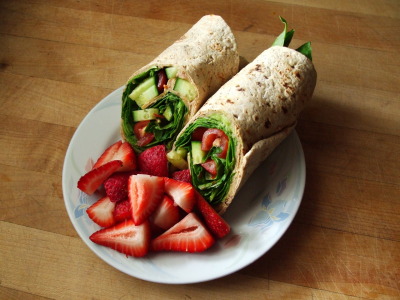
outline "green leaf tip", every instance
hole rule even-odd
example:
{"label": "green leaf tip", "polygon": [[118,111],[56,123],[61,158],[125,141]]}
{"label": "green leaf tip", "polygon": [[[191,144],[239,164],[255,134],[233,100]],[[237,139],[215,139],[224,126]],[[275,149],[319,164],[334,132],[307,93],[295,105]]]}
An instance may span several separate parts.
{"label": "green leaf tip", "polygon": [[288,47],[294,34],[294,29],[291,29],[288,33],[287,30],[287,22],[283,17],[279,16],[279,17],[283,24],[284,22],[284,29],[282,33],[278,36],[272,45],[273,46],[283,46]]}
{"label": "green leaf tip", "polygon": [[302,45],[298,48],[296,50],[304,55],[312,61],[312,53],[311,42],[306,42],[306,43]]}
{"label": "green leaf tip", "polygon": [[[283,17],[279,16],[279,17],[281,21],[284,25],[284,29],[282,33],[276,38],[272,45],[273,46],[277,46],[288,47],[293,37],[295,30],[293,29],[287,31],[287,22]],[[301,53],[311,60],[312,60],[312,53],[311,42],[307,42],[295,50]]]}

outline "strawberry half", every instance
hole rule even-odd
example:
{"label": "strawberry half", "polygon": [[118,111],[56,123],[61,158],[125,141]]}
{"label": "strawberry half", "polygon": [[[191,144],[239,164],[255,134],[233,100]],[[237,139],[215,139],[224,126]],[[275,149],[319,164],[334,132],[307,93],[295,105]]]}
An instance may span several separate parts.
{"label": "strawberry half", "polygon": [[142,257],[148,253],[149,249],[151,235],[149,222],[145,222],[140,225],[135,225],[133,220],[127,220],[110,227],[102,229],[94,233],[89,237],[91,241],[97,244],[108,247],[129,256]]}
{"label": "strawberry half", "polygon": [[117,171],[128,171],[136,169],[136,156],[133,149],[128,142],[123,142],[120,140],[108,147],[98,159],[94,165],[93,169],[97,168],[113,160],[118,160],[122,161],[123,166]]}
{"label": "strawberry half", "polygon": [[123,163],[123,167],[117,171],[128,171],[135,170],[137,166],[135,153],[131,145],[127,142],[123,142],[120,146],[118,150],[115,154],[113,158],[115,160],[121,160]]}
{"label": "strawberry half", "polygon": [[179,207],[175,205],[173,200],[165,194],[161,203],[157,208],[155,212],[152,214],[151,219],[151,223],[164,230],[168,229],[177,223],[180,219],[180,211]]}
{"label": "strawberry half", "polygon": [[213,245],[215,240],[202,223],[195,213],[190,213],[183,218],[183,219],[168,230],[153,240],[152,239],[151,246],[154,251],[170,251],[193,252],[201,252],[207,249]]}
{"label": "strawberry half", "polygon": [[114,215],[113,217],[113,212],[115,207],[115,203],[110,201],[109,196],[108,198],[107,196],[102,198],[97,201],[86,210],[87,213],[90,219],[97,224],[102,227],[108,227],[114,224],[115,222]]}
{"label": "strawberry half", "polygon": [[120,141],[117,142],[108,147],[102,154],[98,159],[94,165],[92,169],[98,168],[99,167],[115,159],[113,159],[113,158],[115,154],[118,150],[122,143],[121,139]]}
{"label": "strawberry half", "polygon": [[207,226],[207,227],[216,237],[221,238],[227,235],[230,231],[230,226],[214,209],[202,196],[199,192],[196,191],[196,210],[199,212]]}
{"label": "strawberry half", "polygon": [[130,202],[129,199],[126,199],[115,203],[115,207],[113,213],[114,218],[116,223],[120,222],[121,221],[126,220],[132,217],[131,208]]}
{"label": "strawberry half", "polygon": [[182,208],[185,212],[190,213],[195,205],[196,200],[193,186],[189,183],[176,180],[170,178],[164,177],[165,187],[165,193],[171,197],[178,206]]}
{"label": "strawberry half", "polygon": [[78,182],[77,187],[84,192],[89,195],[93,194],[101,185],[103,182],[122,166],[122,162],[118,160],[113,160],[90,171],[81,177]]}
{"label": "strawberry half", "polygon": [[128,186],[128,193],[131,206],[132,217],[136,225],[143,223],[156,209],[162,200],[164,192],[164,181],[162,177],[159,177],[142,174],[139,174],[130,176]]}

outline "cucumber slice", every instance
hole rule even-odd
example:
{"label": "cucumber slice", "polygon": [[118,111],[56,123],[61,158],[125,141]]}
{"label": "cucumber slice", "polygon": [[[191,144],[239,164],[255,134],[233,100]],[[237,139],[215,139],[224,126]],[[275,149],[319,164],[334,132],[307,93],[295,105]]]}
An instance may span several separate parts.
{"label": "cucumber slice", "polygon": [[187,151],[186,150],[182,148],[179,148],[175,150],[171,150],[171,151],[167,153],[167,158],[170,163],[174,166],[181,170],[186,169],[188,168],[188,164],[186,160]]}
{"label": "cucumber slice", "polygon": [[180,95],[190,101],[194,99],[197,95],[197,92],[195,86],[188,81],[184,79],[180,78],[177,78],[176,81],[174,88],[175,91],[179,92]]}
{"label": "cucumber slice", "polygon": [[137,104],[141,107],[142,107],[155,97],[158,96],[158,92],[156,84],[155,77],[148,77],[150,78],[146,79],[133,90],[129,96],[132,100],[136,101]]}
{"label": "cucumber slice", "polygon": [[156,119],[155,113],[156,114],[160,113],[158,112],[160,111],[156,108],[147,108],[149,109],[139,110],[133,111],[133,121],[136,122],[142,121],[145,120],[151,120]]}
{"label": "cucumber slice", "polygon": [[164,112],[163,113],[163,114],[166,119],[166,120],[170,121],[172,119],[173,115],[172,110],[170,106],[167,106]]}
{"label": "cucumber slice", "polygon": [[201,141],[192,141],[191,144],[191,149],[192,161],[194,165],[203,163],[207,154],[207,152],[202,150],[201,147]]}
{"label": "cucumber slice", "polygon": [[166,68],[165,69],[166,74],[168,78],[168,79],[175,78],[178,71],[179,70],[175,67],[168,67]]}

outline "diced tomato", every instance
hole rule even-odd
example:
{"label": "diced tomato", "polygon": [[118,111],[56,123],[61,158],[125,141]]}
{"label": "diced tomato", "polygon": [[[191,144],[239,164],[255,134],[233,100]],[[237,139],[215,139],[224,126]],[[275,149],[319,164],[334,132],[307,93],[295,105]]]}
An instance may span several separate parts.
{"label": "diced tomato", "polygon": [[154,138],[154,134],[149,132],[146,132],[145,130],[150,121],[151,120],[147,120],[143,121],[140,121],[134,124],[134,133],[137,139],[138,139],[137,144],[139,146],[145,146],[151,142]]}
{"label": "diced tomato", "polygon": [[208,128],[204,127],[199,127],[195,129],[192,134],[192,140],[195,141],[201,141],[204,133]]}
{"label": "diced tomato", "polygon": [[229,142],[228,136],[221,130],[219,129],[214,128],[210,128],[205,131],[202,137],[202,143],[201,147],[203,151],[209,151],[213,146],[221,148],[221,152],[216,155],[221,158],[225,158],[228,150]]}
{"label": "diced tomato", "polygon": [[215,161],[210,159],[200,165],[204,168],[204,169],[214,177],[217,175],[217,165]]}

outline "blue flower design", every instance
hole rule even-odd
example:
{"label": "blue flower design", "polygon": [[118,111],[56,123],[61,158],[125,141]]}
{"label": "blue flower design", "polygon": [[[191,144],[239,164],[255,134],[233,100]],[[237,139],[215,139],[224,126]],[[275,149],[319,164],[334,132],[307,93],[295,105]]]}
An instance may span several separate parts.
{"label": "blue flower design", "polygon": [[[258,228],[262,231],[266,230],[270,227],[276,222],[281,222],[285,220],[290,215],[287,212],[287,200],[280,200],[274,199],[273,201],[269,192],[261,201],[260,209],[250,220],[248,224],[249,226]],[[278,183],[276,189],[276,195],[279,196],[282,194],[286,187],[287,177],[285,177],[280,181]]]}
{"label": "blue flower design", "polygon": [[79,196],[78,200],[79,202],[78,206],[76,206],[74,210],[74,214],[75,218],[79,218],[83,216],[86,210],[90,205],[89,204],[88,198],[89,198],[87,194],[86,194],[81,191],[79,191]]}

